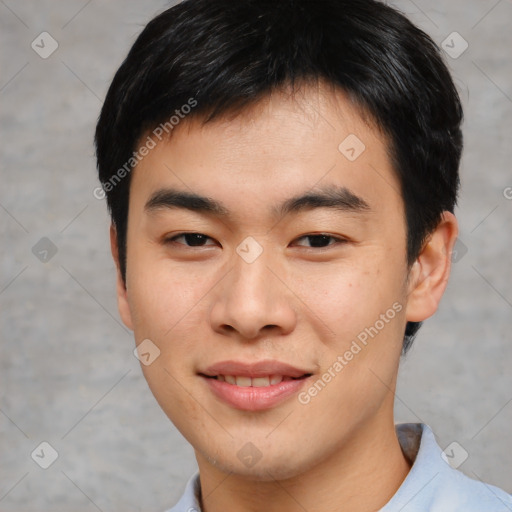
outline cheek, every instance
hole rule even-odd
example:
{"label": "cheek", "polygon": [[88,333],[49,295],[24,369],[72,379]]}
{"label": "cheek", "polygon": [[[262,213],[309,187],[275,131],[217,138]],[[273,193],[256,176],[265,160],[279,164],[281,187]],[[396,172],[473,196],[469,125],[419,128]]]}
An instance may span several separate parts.
{"label": "cheek", "polygon": [[373,258],[371,268],[365,268],[353,263],[330,265],[302,269],[300,278],[295,279],[297,294],[308,308],[333,331],[339,336],[362,329],[372,319],[377,319],[382,309],[386,310],[396,299],[397,290],[393,280],[384,274],[378,261]]}
{"label": "cheek", "polygon": [[[351,371],[362,366],[374,368],[385,367],[394,371],[394,362],[401,348],[405,323],[405,298],[402,284],[403,276],[398,266],[393,266],[383,257],[375,257],[361,260],[372,261],[371,267],[347,264],[303,274],[297,294],[306,306],[303,310],[308,317],[307,322],[318,327],[319,338],[323,343],[323,347],[319,352],[322,368],[330,368],[338,357],[346,355],[344,364],[351,368],[343,371],[344,377],[336,380],[340,382],[347,378],[346,386],[349,381],[359,387],[362,374]],[[370,379],[370,374],[366,371],[365,376]]]}
{"label": "cheek", "polygon": [[132,258],[133,264],[128,274],[128,296],[137,340],[139,334],[146,337],[154,337],[158,339],[165,339],[171,336],[174,330],[181,330],[200,312],[202,306],[201,299],[207,291],[207,284],[201,276],[195,275],[193,271],[170,267],[165,261],[153,261],[145,266],[142,259]]}

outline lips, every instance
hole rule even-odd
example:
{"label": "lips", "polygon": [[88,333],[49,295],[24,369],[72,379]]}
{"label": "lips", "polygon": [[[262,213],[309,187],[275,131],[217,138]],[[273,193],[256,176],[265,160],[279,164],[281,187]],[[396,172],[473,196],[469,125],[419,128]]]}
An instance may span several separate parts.
{"label": "lips", "polygon": [[215,364],[198,373],[204,380],[211,392],[220,400],[237,409],[254,412],[272,408],[282,403],[300,391],[312,373],[305,368],[300,368],[272,360],[266,360],[253,363],[244,363],[240,361],[223,361]]}
{"label": "lips", "polygon": [[215,397],[236,409],[254,412],[272,408],[284,402],[300,391],[312,373],[306,369],[295,367],[288,364],[270,360],[266,360],[253,363],[245,363],[237,361],[224,361],[215,364],[198,373]]}
{"label": "lips", "polygon": [[[295,379],[310,375],[313,373],[307,369],[295,367],[275,360],[265,360],[252,363],[246,363],[231,360],[229,361],[223,361],[212,365],[199,373],[204,376],[213,378],[216,377],[236,377],[255,379],[262,378],[281,377],[285,380]],[[246,383],[248,381],[241,381]]]}
{"label": "lips", "polygon": [[283,381],[291,380],[295,380],[295,378],[279,375],[271,375],[251,378],[246,376],[222,375],[216,375],[218,376],[208,378],[216,379],[220,381],[224,382],[241,387],[265,387],[278,384]]}

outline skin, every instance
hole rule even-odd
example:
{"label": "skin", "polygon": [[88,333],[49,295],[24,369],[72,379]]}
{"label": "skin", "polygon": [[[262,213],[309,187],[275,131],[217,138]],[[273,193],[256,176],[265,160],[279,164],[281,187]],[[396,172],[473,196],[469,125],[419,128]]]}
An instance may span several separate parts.
{"label": "skin", "polygon": [[[294,96],[281,90],[234,117],[220,119],[202,126],[198,119],[185,120],[144,158],[133,172],[129,205],[126,286],[118,271],[118,301],[122,320],[133,331],[137,344],[149,338],[161,351],[154,363],[141,367],[151,389],[165,413],[194,448],[200,472],[204,512],[237,511],[375,511],[386,504],[406,477],[411,465],[401,452],[393,422],[393,399],[406,321],[423,321],[436,311],[450,273],[450,256],[457,234],[457,219],[447,211],[411,268],[406,264],[406,226],[400,188],[388,157],[386,136],[365,121],[343,93],[321,85],[304,87]],[[313,381],[319,379],[365,328],[371,326],[397,302],[402,308],[307,405],[299,402],[296,394],[272,409],[255,412],[237,410],[216,398],[197,372],[218,361],[276,359],[314,372]],[[370,211],[350,212],[327,208],[314,208],[276,218],[270,209],[288,198],[323,188],[345,187],[368,203]],[[164,187],[205,195],[222,203],[229,213],[223,217],[174,207],[145,211],[145,204],[155,191]],[[337,148],[349,134],[356,134],[367,148],[351,163]],[[247,263],[236,252],[237,246],[251,235],[264,250],[253,263]],[[261,453],[260,461],[248,468],[236,453],[250,441]],[[189,246],[185,237],[165,241],[184,232],[207,234],[204,246]],[[327,247],[311,247],[310,234],[329,234]],[[113,257],[118,262],[115,229],[110,229]]]}

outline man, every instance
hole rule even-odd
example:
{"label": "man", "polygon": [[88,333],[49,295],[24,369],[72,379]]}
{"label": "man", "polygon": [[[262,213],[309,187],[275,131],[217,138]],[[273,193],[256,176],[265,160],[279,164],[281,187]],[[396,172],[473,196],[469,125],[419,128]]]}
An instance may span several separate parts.
{"label": "man", "polygon": [[199,468],[173,511],[333,511],[512,511],[512,498],[502,490],[477,482],[450,468],[427,425],[393,425],[393,401],[400,356],[407,351],[421,323],[436,311],[450,274],[450,255],[458,233],[454,211],[458,192],[462,110],[454,85],[434,43],[397,11],[377,1],[304,0],[187,0],[156,17],[142,32],[112,82],[96,130],[99,175],[112,217],[111,244],[118,271],[117,289],[121,318],[134,333],[147,383],[166,414],[194,448]]}

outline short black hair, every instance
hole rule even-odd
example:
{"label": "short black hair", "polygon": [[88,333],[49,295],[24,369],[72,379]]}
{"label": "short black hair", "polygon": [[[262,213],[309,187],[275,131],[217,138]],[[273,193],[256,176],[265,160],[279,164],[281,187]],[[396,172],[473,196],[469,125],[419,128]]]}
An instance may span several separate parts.
{"label": "short black hair", "polygon": [[[95,140],[99,176],[117,234],[121,275],[126,278],[126,236],[128,213],[130,173],[140,155],[136,151],[142,136],[161,124],[169,132],[183,112],[207,122],[253,105],[273,91],[321,80],[343,91],[387,137],[392,164],[400,183],[405,208],[407,231],[407,263],[412,266],[429,236],[440,222],[442,211],[454,211],[459,185],[458,171],[462,147],[461,123],[463,115],[459,96],[438,48],[431,38],[395,9],[376,0],[186,0],[163,12],[148,23],[135,42],[111,83],[96,127]],[[408,322],[404,333],[403,354],[408,350],[421,322]]]}

